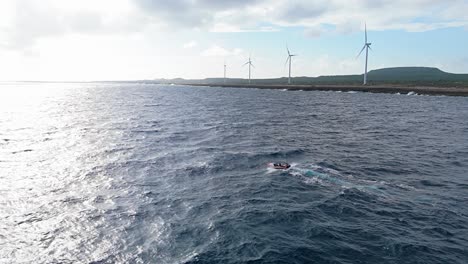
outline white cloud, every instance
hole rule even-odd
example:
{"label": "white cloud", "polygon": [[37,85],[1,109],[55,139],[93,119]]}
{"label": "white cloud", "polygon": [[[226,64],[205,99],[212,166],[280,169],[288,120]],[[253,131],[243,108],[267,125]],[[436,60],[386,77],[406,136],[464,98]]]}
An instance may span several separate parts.
{"label": "white cloud", "polygon": [[190,41],[184,44],[183,47],[183,48],[188,49],[193,48],[199,44],[195,41],[193,40],[191,41]]}
{"label": "white cloud", "polygon": [[70,34],[92,34],[99,33],[100,35],[107,34],[126,34],[140,31],[147,22],[144,17],[139,15],[139,10],[135,8],[128,0],[106,0],[94,1],[90,0],[72,1],[46,0],[3,0],[0,4],[0,25],[0,42],[2,46],[10,49],[19,50],[27,53],[31,51],[38,40],[45,38],[61,37]]}
{"label": "white cloud", "polygon": [[267,26],[253,27],[242,27],[237,25],[221,23],[215,23],[209,30],[210,32],[217,33],[230,33],[261,32],[276,32],[280,30],[276,27]]}
{"label": "white cloud", "polygon": [[201,55],[203,56],[212,57],[219,57],[236,56],[241,55],[243,52],[243,50],[239,48],[237,48],[230,50],[224,48],[217,45],[214,45],[209,48],[203,51],[202,51]]}
{"label": "white cloud", "polygon": [[311,38],[315,38],[319,37],[327,31],[322,27],[320,25],[318,26],[313,26],[309,27],[304,30],[304,35],[307,37]]}
{"label": "white cloud", "polygon": [[[468,29],[468,0],[315,0],[223,0],[98,0],[0,0],[0,51],[2,76],[16,76],[20,79],[37,79],[42,76],[63,76],[67,79],[109,79],[113,76],[121,78],[182,77],[210,76],[218,70],[222,69],[223,57],[229,57],[230,73],[244,76],[245,68],[238,69],[249,55],[244,50],[250,50],[264,57],[265,61],[255,56],[255,74],[264,77],[273,77],[280,74],[285,58],[271,58],[276,56],[272,51],[276,45],[269,39],[282,38],[291,32],[286,27],[302,28],[304,36],[316,38],[329,34],[337,36],[361,30],[366,20],[369,30],[403,30],[414,32],[453,27],[463,27]],[[338,74],[362,72],[362,62],[333,57],[340,53],[322,49],[316,53],[309,52],[310,59],[299,57],[294,65],[294,74],[307,75]],[[235,33],[244,32],[267,32],[278,31],[274,34],[243,34],[239,39]],[[466,63],[452,63],[452,69],[466,69]],[[201,43],[218,43],[218,45],[202,47]],[[330,57],[319,56],[329,51]],[[298,37],[294,41],[306,41]],[[260,43],[265,49],[259,50]],[[259,40],[262,35],[266,39]]]}
{"label": "white cloud", "polygon": [[[234,32],[275,31],[284,26],[297,26],[305,28],[304,35],[312,37],[318,37],[330,31],[340,34],[359,31],[364,20],[368,22],[370,30],[388,30],[395,29],[411,31],[423,31],[451,27],[468,27],[466,15],[468,4],[466,0],[454,0],[450,1],[434,0],[319,0],[315,1],[303,0],[288,1],[284,0],[228,0],[224,1],[206,0],[181,0],[163,1],[141,0],[104,0],[96,1],[90,0],[74,1],[52,0],[3,0],[0,4],[0,45],[11,49],[26,50],[32,48],[38,39],[76,33],[85,34],[126,34],[143,31],[149,27],[173,31],[179,29],[196,29],[207,32]],[[326,24],[327,30],[323,29]]]}
{"label": "white cloud", "polygon": [[318,31],[310,29],[322,25],[330,25],[335,27],[337,33],[347,33],[359,30],[362,23],[366,20],[372,30],[401,29],[411,31],[424,31],[438,28],[468,25],[468,21],[465,14],[468,7],[465,0],[444,1],[440,0],[415,0],[411,1],[401,0],[320,0],[316,1],[302,0],[289,1],[285,0],[229,1],[197,0],[174,0],[170,2],[143,0],[133,0],[136,5],[144,10],[153,19],[178,28],[187,28],[208,29],[214,32],[237,32],[274,30],[279,26],[299,26],[307,28],[305,34],[315,36],[320,35]]}

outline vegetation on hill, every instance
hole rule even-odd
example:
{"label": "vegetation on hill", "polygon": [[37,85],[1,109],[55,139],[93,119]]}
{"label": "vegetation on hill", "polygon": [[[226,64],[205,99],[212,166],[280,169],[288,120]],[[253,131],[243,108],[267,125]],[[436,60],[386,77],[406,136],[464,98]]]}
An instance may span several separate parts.
{"label": "vegetation on hill", "polygon": [[[398,67],[396,68],[388,68],[373,70],[368,73],[369,84],[374,85],[392,85],[419,86],[461,87],[468,87],[468,74],[458,74],[448,73],[436,68],[424,67]],[[302,77],[296,77],[292,78],[292,84],[301,85],[327,84],[348,85],[362,85],[363,75],[338,75],[336,76]],[[156,82],[163,83],[186,84],[223,84],[223,78],[208,78],[199,80],[171,79],[163,79],[153,80]],[[266,79],[254,79],[250,82],[257,84],[273,85],[278,84],[287,84],[287,78],[283,77],[282,78]],[[249,80],[243,79],[227,79],[225,84],[247,84]]]}

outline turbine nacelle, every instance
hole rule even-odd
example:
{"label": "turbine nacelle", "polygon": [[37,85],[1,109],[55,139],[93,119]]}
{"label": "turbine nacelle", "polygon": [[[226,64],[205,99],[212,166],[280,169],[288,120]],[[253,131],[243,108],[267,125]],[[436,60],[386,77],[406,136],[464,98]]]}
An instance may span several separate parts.
{"label": "turbine nacelle", "polygon": [[290,50],[289,49],[287,45],[287,49],[288,57],[290,57],[299,56],[296,54],[291,54]]}
{"label": "turbine nacelle", "polygon": [[253,61],[248,60],[250,61],[248,61],[244,64],[243,65],[243,66],[248,65],[254,67],[253,63],[251,62]]}

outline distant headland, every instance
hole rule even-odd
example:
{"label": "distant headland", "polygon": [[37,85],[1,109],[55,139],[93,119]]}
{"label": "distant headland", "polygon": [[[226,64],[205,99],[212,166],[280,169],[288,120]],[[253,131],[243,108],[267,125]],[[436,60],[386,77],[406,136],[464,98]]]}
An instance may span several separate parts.
{"label": "distant headland", "polygon": [[412,92],[420,94],[462,96],[468,96],[468,74],[456,74],[444,72],[437,68],[425,67],[397,67],[395,68],[387,68],[370,71],[368,74],[368,85],[362,85],[362,81],[363,75],[343,75],[311,77],[293,77],[290,85],[287,84],[288,79],[285,77],[281,78],[263,79],[252,79],[249,85],[247,79],[219,78],[193,79],[157,79],[149,81],[154,83],[202,86],[232,87],[247,88],[272,89],[305,90],[346,91],[356,91],[382,93],[408,93]]}

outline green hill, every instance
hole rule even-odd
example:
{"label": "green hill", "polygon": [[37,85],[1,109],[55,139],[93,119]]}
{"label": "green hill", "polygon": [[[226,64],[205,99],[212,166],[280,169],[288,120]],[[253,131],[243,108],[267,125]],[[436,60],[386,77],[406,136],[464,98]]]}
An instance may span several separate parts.
{"label": "green hill", "polygon": [[444,72],[437,68],[421,67],[400,67],[398,68],[390,68],[375,70],[369,72],[369,77],[377,81],[391,80],[410,81],[422,81],[426,80],[429,81],[452,80],[468,80],[468,74],[455,74]]}
{"label": "green hill", "polygon": [[436,79],[443,78],[451,74],[444,72],[437,68],[421,67],[399,67],[397,68],[389,68],[374,70],[369,72],[369,76],[377,80],[391,80],[396,78],[400,79],[411,80],[418,80],[427,79],[431,80]]}
{"label": "green hill", "polygon": [[[425,67],[398,67],[394,68],[388,68],[373,70],[368,73],[368,80],[369,84],[383,85],[388,84],[394,84],[412,86],[426,86],[459,87],[468,87],[468,74],[456,74],[444,72],[437,68]],[[308,77],[296,77],[292,78],[292,83],[298,85],[328,84],[355,85],[362,84],[363,74],[359,75],[344,75],[330,76]],[[222,84],[224,80],[221,78],[206,78],[208,79],[195,80],[173,79],[164,79],[154,80],[154,82],[164,83],[187,84]],[[251,83],[268,85],[277,84],[287,84],[287,78],[283,77],[282,78],[264,79],[253,79]],[[245,79],[227,79],[226,84],[245,84],[249,81]]]}

